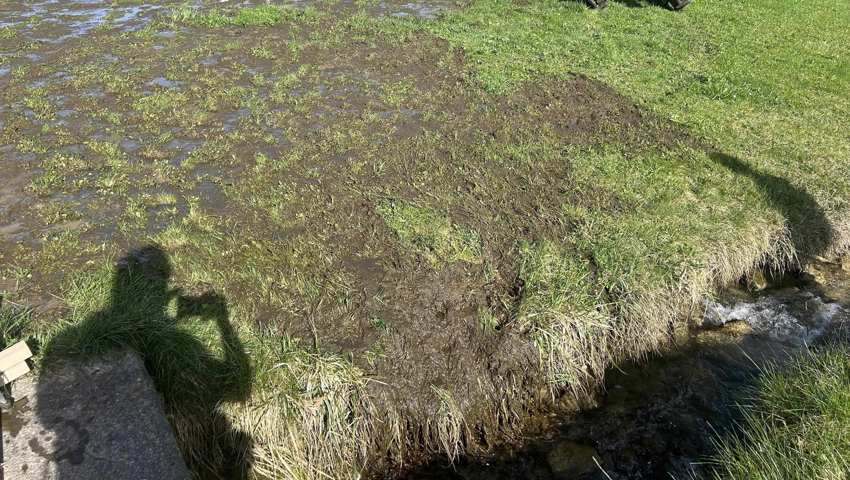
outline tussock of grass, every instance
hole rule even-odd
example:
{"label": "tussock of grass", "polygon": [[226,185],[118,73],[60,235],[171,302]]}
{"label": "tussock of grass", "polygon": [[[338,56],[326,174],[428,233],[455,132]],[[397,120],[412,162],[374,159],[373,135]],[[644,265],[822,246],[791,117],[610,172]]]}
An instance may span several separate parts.
{"label": "tussock of grass", "polygon": [[225,407],[237,427],[249,432],[254,440],[253,459],[256,472],[269,478],[313,479],[318,478],[352,478],[357,476],[357,465],[363,462],[368,454],[371,420],[363,416],[372,410],[365,391],[366,379],[359,370],[338,356],[309,353],[301,346],[284,337],[274,341],[268,338],[264,342],[265,347],[254,352],[254,360],[257,365],[256,394],[247,405],[232,404]]}
{"label": "tussock of grass", "polygon": [[377,209],[390,227],[398,234],[401,241],[420,254],[432,264],[437,265],[448,262],[463,261],[471,263],[481,263],[481,252],[480,239],[476,233],[455,225],[445,216],[427,207],[423,207],[400,201],[388,201],[379,205]]}
{"label": "tussock of grass", "polygon": [[797,480],[820,479],[845,479],[850,471],[850,354],[846,345],[836,345],[810,351],[786,368],[768,370],[757,386],[751,403],[744,406],[745,417],[740,435],[719,439],[719,451],[712,461],[715,467],[714,478],[720,479]]}
{"label": "tussock of grass", "polygon": [[587,265],[582,263],[574,253],[563,251],[548,241],[540,245],[524,245],[521,251],[523,261],[519,276],[524,280],[522,297],[517,317],[524,329],[528,330],[540,349],[553,389],[558,389],[567,385],[577,397],[583,398],[592,393],[588,390],[601,381],[611,354],[608,350],[608,339],[612,333],[609,317],[597,308],[604,300],[595,298],[593,280]]}

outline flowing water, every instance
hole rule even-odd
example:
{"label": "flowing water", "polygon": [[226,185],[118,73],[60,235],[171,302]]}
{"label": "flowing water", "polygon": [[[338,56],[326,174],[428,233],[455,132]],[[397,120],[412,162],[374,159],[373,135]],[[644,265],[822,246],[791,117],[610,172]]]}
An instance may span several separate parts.
{"label": "flowing water", "polygon": [[502,450],[488,461],[466,461],[453,466],[437,463],[411,475],[408,480],[444,479],[473,480],[493,479],[631,479],[690,478],[706,470],[705,459],[713,450],[713,439],[733,429],[741,414],[736,404],[746,400],[749,390],[766,364],[776,365],[801,352],[805,347],[832,335],[850,319],[850,262],[845,260],[844,267],[834,262],[816,262],[806,272],[777,279],[773,286],[754,292],[738,286],[731,286],[715,300],[707,301],[701,319],[702,324],[681,349],[638,365],[625,365],[609,372],[604,395],[596,408],[567,418],[558,417],[541,420],[543,435],[525,441],[523,448]]}

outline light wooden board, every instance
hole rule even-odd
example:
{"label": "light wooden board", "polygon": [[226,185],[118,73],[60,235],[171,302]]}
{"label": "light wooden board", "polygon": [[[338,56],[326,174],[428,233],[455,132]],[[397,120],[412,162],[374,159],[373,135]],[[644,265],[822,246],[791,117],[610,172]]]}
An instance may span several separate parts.
{"label": "light wooden board", "polygon": [[28,373],[30,369],[25,361],[15,365],[4,371],[0,375],[0,380],[3,384],[7,384]]}
{"label": "light wooden board", "polygon": [[25,342],[21,341],[10,347],[0,352],[0,377],[4,384],[12,381],[29,372],[30,370],[26,362],[26,360],[32,357],[32,353]]}

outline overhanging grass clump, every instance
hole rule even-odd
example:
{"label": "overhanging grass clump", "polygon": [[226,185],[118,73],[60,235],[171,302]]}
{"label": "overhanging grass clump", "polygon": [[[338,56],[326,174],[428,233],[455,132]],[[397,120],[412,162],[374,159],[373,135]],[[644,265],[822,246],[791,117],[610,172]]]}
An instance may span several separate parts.
{"label": "overhanging grass clump", "polygon": [[611,323],[611,318],[604,310],[604,299],[598,298],[589,265],[573,252],[558,247],[550,242],[544,242],[539,245],[523,245],[521,252],[523,260],[519,276],[523,279],[523,295],[517,317],[522,326],[529,331],[541,351],[543,362],[550,377],[550,382],[554,390],[564,387],[570,388],[576,397],[585,398],[591,395],[593,387],[600,383],[610,360],[609,339],[614,332]]}
{"label": "overhanging grass clump", "polygon": [[817,348],[805,354],[786,368],[775,368],[768,370],[758,383],[751,403],[743,406],[745,417],[740,435],[720,439],[719,451],[712,461],[715,469],[713,477],[717,479],[795,480],[847,478],[850,467],[850,349],[845,345],[833,345],[828,347]]}

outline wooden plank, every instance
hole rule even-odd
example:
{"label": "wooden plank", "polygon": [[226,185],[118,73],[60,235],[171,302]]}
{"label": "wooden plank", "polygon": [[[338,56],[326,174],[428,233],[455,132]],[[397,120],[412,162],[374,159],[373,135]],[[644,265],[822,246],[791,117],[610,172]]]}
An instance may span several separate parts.
{"label": "wooden plank", "polygon": [[30,370],[26,362],[25,361],[15,365],[4,371],[0,375],[0,381],[2,381],[4,385],[11,382],[24,375],[28,373]]}
{"label": "wooden plank", "polygon": [[24,341],[20,341],[14,345],[0,352],[0,372],[3,372],[22,362],[32,357],[32,353]]}

